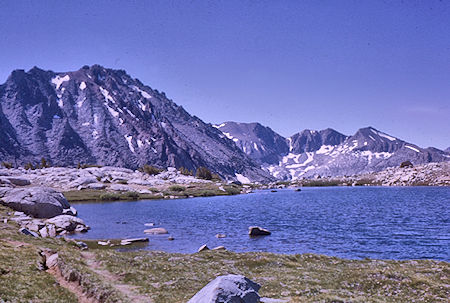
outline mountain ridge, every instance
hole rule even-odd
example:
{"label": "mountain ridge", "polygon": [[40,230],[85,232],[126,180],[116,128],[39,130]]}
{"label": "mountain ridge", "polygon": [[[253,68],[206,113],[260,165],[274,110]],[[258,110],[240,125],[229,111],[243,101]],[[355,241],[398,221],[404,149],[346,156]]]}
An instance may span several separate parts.
{"label": "mountain ridge", "polygon": [[[414,164],[448,161],[450,160],[450,153],[433,147],[423,148],[411,143],[402,140],[369,126],[357,130],[355,134],[348,136],[330,128],[318,131],[306,129],[284,139],[289,147],[289,152],[278,153],[278,163],[275,161],[262,163],[262,167],[278,179],[291,179],[308,178],[318,176],[337,176],[352,175],[380,171],[389,167],[399,166],[403,161],[410,161]],[[231,131],[227,136],[237,139],[238,147],[247,146],[246,152],[251,158],[254,152],[247,150],[255,142],[240,142],[240,140],[257,137],[256,134],[246,135],[236,133],[226,125],[233,122],[226,122],[215,126],[220,129]],[[240,123],[241,129],[245,129],[245,123]],[[283,137],[275,133],[278,136]]]}
{"label": "mountain ridge", "polygon": [[0,85],[0,131],[2,147],[0,151],[0,160],[21,164],[28,161],[39,161],[42,156],[56,165],[75,165],[79,163],[88,163],[136,168],[145,164],[149,164],[164,167],[183,167],[194,170],[202,165],[227,178],[236,178],[236,173],[252,180],[268,180],[272,178],[249,158],[217,129],[188,113],[170,99],[164,93],[145,85],[128,75],[125,71],[105,68],[99,65],[83,66],[78,71],[60,72],[46,71],[35,67],[26,72],[22,70],[14,70],[4,84]]}

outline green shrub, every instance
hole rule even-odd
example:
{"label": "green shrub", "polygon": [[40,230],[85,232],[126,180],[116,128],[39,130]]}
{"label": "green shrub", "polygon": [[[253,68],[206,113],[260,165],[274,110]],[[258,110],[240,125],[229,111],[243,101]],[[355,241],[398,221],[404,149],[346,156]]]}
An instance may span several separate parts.
{"label": "green shrub", "polygon": [[41,159],[40,169],[41,168],[46,168],[50,167],[49,163],[47,161],[43,156]]}
{"label": "green shrub", "polygon": [[128,192],[124,195],[127,197],[133,199],[138,199],[139,197],[139,193],[135,192]]}
{"label": "green shrub", "polygon": [[170,191],[177,192],[181,192],[186,190],[187,189],[183,186],[177,185],[173,185],[168,188]]}
{"label": "green shrub", "polygon": [[208,168],[204,167],[198,167],[196,173],[196,177],[201,179],[210,180],[212,179],[212,174],[210,170]]}
{"label": "green shrub", "polygon": [[25,164],[24,167],[26,170],[34,170],[35,168],[31,162],[29,162]]}
{"label": "green shrub", "polygon": [[221,177],[217,174],[215,173],[212,174],[212,179],[210,180],[215,181],[222,181]]}
{"label": "green shrub", "polygon": [[139,170],[147,174],[152,175],[156,175],[163,171],[163,170],[156,167],[152,166],[146,164]]}
{"label": "green shrub", "polygon": [[8,162],[2,162],[2,166],[7,169],[11,169],[13,167],[12,163]]}
{"label": "green shrub", "polygon": [[405,161],[400,164],[400,168],[409,167],[413,167],[413,164],[408,160],[409,161]]}
{"label": "green shrub", "polygon": [[194,196],[203,197],[215,196],[219,193],[217,191],[213,190],[204,190],[200,191],[198,193],[194,193]]}
{"label": "green shrub", "polygon": [[128,184],[128,181],[126,180],[120,180],[116,183],[127,185],[125,184]]}
{"label": "green shrub", "polygon": [[240,194],[241,190],[237,187],[233,186],[228,186],[224,188],[227,194],[231,195],[235,195]]}
{"label": "green shrub", "polygon": [[118,200],[120,199],[120,195],[116,193],[105,193],[101,195],[100,196],[100,200],[107,201],[114,200]]}
{"label": "green shrub", "polygon": [[189,176],[193,176],[193,174],[194,174],[192,170],[190,170],[184,167],[181,167],[179,170],[182,175]]}

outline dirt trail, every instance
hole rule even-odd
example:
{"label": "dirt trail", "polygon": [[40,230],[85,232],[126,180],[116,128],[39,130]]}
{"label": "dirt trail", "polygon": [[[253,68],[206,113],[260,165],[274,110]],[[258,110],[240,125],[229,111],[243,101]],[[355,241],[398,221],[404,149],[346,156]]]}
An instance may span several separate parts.
{"label": "dirt trail", "polygon": [[[103,278],[103,280],[107,282],[115,289],[131,302],[142,303],[152,303],[151,299],[142,295],[138,294],[136,286],[120,283],[120,278],[102,267],[100,262],[97,261],[93,252],[83,252],[82,256],[85,260],[88,268]],[[88,296],[83,292],[83,288],[79,283],[79,281],[67,281],[63,276],[59,267],[56,264],[45,270],[54,277],[61,287],[65,288],[74,294],[77,298],[79,303],[100,303],[97,299]],[[48,258],[56,252],[44,251],[45,257]]]}
{"label": "dirt trail", "polygon": [[83,252],[82,256],[86,261],[87,264],[90,269],[102,277],[116,289],[121,292],[124,297],[128,298],[131,302],[142,303],[152,303],[151,299],[138,293],[137,290],[138,287],[126,284],[120,283],[120,277],[114,274],[103,268],[102,269],[101,263],[96,260],[94,253],[90,252]]}
{"label": "dirt trail", "polygon": [[81,285],[79,285],[78,281],[68,281],[63,277],[59,268],[59,267],[55,266],[47,270],[48,273],[54,276],[56,280],[59,284],[61,287],[65,288],[74,294],[77,298],[79,303],[98,303],[98,301],[93,298],[89,297],[85,294],[84,293],[82,288]]}

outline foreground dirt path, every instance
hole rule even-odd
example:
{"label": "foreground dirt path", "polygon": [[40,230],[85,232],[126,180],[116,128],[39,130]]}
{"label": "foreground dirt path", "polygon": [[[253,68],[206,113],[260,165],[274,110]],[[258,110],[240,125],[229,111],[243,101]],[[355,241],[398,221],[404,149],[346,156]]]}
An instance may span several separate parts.
{"label": "foreground dirt path", "polygon": [[138,286],[133,286],[128,284],[120,283],[120,277],[110,272],[102,267],[100,262],[95,258],[95,254],[91,252],[83,252],[82,255],[90,269],[102,277],[109,283],[117,290],[122,293],[123,296],[127,298],[132,302],[141,303],[152,303],[153,301],[149,298],[145,296],[139,294],[137,290]]}
{"label": "foreground dirt path", "polygon": [[77,298],[79,303],[99,303],[98,301],[93,298],[89,297],[84,293],[82,288],[79,284],[79,283],[75,281],[71,282],[66,280],[62,275],[60,270],[58,267],[54,267],[47,270],[47,273],[51,274],[59,284],[61,287],[65,288],[74,294]]}

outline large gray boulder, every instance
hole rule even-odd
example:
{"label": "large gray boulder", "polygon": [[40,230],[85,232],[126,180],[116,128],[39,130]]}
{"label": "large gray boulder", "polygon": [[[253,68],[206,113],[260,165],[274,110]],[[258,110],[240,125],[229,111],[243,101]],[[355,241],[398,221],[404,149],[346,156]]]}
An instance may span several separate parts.
{"label": "large gray boulder", "polygon": [[92,183],[96,183],[98,182],[96,178],[92,177],[80,177],[78,178],[69,184],[69,187],[77,187],[83,185],[87,185]]}
{"label": "large gray boulder", "polygon": [[26,179],[27,178],[17,177],[6,177],[6,179],[10,181],[13,184],[19,186],[26,186],[31,184],[30,180]]}
{"label": "large gray boulder", "polygon": [[45,221],[46,224],[52,224],[56,227],[57,231],[59,231],[64,230],[69,232],[78,231],[87,231],[89,228],[84,222],[83,220],[74,216],[68,215],[58,215]]}
{"label": "large gray boulder", "polygon": [[64,209],[70,209],[70,205],[62,193],[56,191],[50,188],[44,187],[30,187],[28,188],[17,188],[6,191],[0,201],[0,203],[17,211],[21,211],[36,218],[50,218],[65,213]]}
{"label": "large gray boulder", "polygon": [[189,300],[188,303],[255,303],[259,302],[260,298],[258,291],[260,289],[260,285],[241,275],[234,275],[230,274],[230,275],[219,276],[210,282]]}

